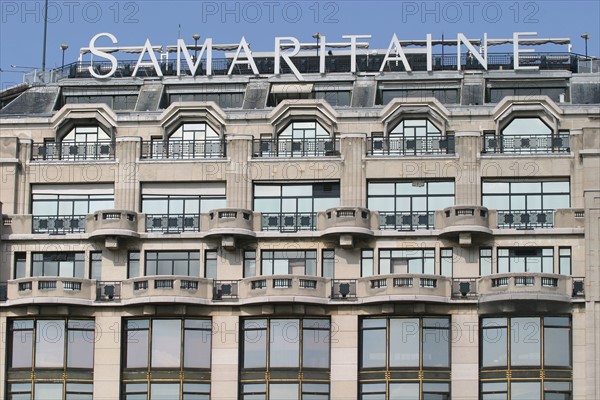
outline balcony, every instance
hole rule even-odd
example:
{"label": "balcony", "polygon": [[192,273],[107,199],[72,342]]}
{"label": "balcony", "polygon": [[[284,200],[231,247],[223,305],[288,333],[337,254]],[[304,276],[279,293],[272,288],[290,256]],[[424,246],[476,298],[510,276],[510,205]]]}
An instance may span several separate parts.
{"label": "balcony", "polygon": [[425,230],[434,229],[435,221],[435,213],[433,212],[421,211],[423,212],[379,212],[379,228],[382,230],[393,230],[404,231]]}
{"label": "balcony", "polygon": [[[121,288],[121,298],[126,300],[133,299],[138,299],[144,297],[150,297],[155,298],[158,303],[162,301],[169,302],[177,301],[178,297],[197,299],[206,302],[213,298],[213,283],[212,279],[184,276],[172,276],[151,276],[135,278],[123,281]],[[162,300],[157,298],[163,297]]]}
{"label": "balcony", "polygon": [[[139,238],[137,212],[122,210],[113,210],[101,210],[87,216],[86,224],[87,226],[86,230],[89,234],[89,238],[105,237],[108,241],[112,238],[116,238],[120,237],[127,238]],[[116,240],[112,243],[116,245]]]}
{"label": "balcony", "polygon": [[207,219],[208,230],[206,234],[207,237],[216,236],[220,236],[222,240],[222,246],[227,249],[231,250],[235,249],[235,236],[248,237],[255,237],[254,226],[254,216],[251,210],[227,208],[223,209],[219,209],[211,210],[208,215],[202,217]]}
{"label": "balcony", "polygon": [[497,216],[497,227],[501,229],[523,229],[546,228],[552,228],[554,225],[554,210],[496,210]]}
{"label": "balcony", "polygon": [[31,234],[32,230],[32,218],[33,218],[31,214],[12,214],[6,215],[6,214],[2,216],[2,235],[19,234]]}
{"label": "balcony", "polygon": [[525,272],[517,272],[505,274],[497,274],[481,277],[478,283],[479,302],[495,301],[518,300],[544,300],[570,302],[574,294],[574,289],[573,280],[570,276],[552,274]]}
{"label": "balcony", "polygon": [[52,303],[68,301],[75,302],[90,301],[94,299],[96,295],[95,290],[95,284],[93,280],[77,278],[51,277],[29,277],[9,281],[7,288],[7,296],[10,301],[14,301],[30,299],[38,303]]}
{"label": "balcony", "polygon": [[297,232],[298,231],[314,231],[316,228],[316,213],[297,213],[292,212],[288,213],[261,213],[261,227],[263,231]]}
{"label": "balcony", "polygon": [[32,143],[32,161],[59,161],[63,160],[68,161],[112,160],[115,158],[115,150],[114,143],[110,142],[80,143],[72,142],[47,142],[43,143]]}
{"label": "balcony", "polygon": [[472,242],[472,235],[487,237],[493,233],[489,226],[489,213],[487,208],[478,206],[460,205],[446,208],[442,211],[438,211],[436,214],[438,225],[436,228],[441,230],[441,235],[454,238],[458,237],[460,245],[464,247],[470,246]]}
{"label": "balcony", "polygon": [[388,298],[393,296],[396,297],[400,296],[404,300],[445,301],[451,296],[451,288],[452,284],[451,279],[443,276],[435,275],[409,274],[381,275],[358,279],[357,296],[365,301],[381,301],[381,296]]}
{"label": "balcony", "polygon": [[445,137],[439,136],[411,138],[390,136],[388,137],[376,137],[368,138],[367,143],[367,156],[400,156],[443,155],[455,153],[455,143],[453,135]]}
{"label": "balcony", "polygon": [[339,139],[324,138],[310,139],[296,139],[280,138],[276,139],[253,139],[252,158],[278,158],[301,157],[325,157],[329,156],[336,157],[340,157],[340,146]]}
{"label": "balcony", "polygon": [[328,297],[328,291],[329,287],[326,278],[311,276],[285,275],[274,275],[272,276],[264,276],[252,278],[248,278],[240,281],[240,297],[244,299],[271,297],[285,297],[289,298],[298,297],[314,297],[324,299]]}
{"label": "balcony", "polygon": [[146,232],[178,233],[187,232],[198,232],[200,229],[200,214],[146,214],[145,219],[145,228]]}
{"label": "balcony", "polygon": [[224,158],[226,155],[226,145],[224,141],[220,140],[154,140],[150,141],[142,141],[142,147],[141,158],[152,160],[169,159],[173,160],[196,159],[207,159]]}
{"label": "balcony", "polygon": [[340,240],[340,246],[344,248],[353,248],[353,236],[373,236],[371,224],[371,213],[368,209],[355,207],[338,207],[329,209],[324,212],[318,213],[318,224],[319,230],[323,231],[323,236],[339,236]]}
{"label": "balcony", "polygon": [[50,216],[40,216],[34,215],[32,218],[32,233],[44,233],[54,235],[58,235],[70,233],[81,233],[85,232],[86,226],[86,215],[72,215],[58,216],[54,215]]}
{"label": "balcony", "polygon": [[331,300],[357,300],[357,279],[333,279],[331,282]]}
{"label": "balcony", "polygon": [[570,153],[570,133],[561,133],[557,135],[502,135],[498,136],[493,133],[484,135],[484,144],[482,153],[487,154],[541,154]]}
{"label": "balcony", "polygon": [[96,302],[119,302],[121,299],[121,281],[96,281]]}
{"label": "balcony", "polygon": [[584,228],[585,224],[585,209],[574,209],[570,208],[568,209],[556,209],[554,213],[554,228]]}

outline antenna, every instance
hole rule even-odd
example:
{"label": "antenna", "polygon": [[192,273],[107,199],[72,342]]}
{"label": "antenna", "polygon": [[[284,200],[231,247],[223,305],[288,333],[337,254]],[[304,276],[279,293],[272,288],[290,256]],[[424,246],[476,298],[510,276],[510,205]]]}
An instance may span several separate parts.
{"label": "antenna", "polygon": [[178,39],[182,38],[181,37],[181,24],[179,24],[178,27]]}

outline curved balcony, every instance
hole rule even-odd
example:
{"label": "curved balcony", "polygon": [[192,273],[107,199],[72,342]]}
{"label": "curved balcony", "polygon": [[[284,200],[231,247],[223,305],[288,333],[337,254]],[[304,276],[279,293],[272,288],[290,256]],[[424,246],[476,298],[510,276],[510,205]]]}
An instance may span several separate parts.
{"label": "curved balcony", "polygon": [[254,231],[254,216],[251,210],[231,208],[225,208],[212,210],[206,215],[201,216],[208,219],[206,222],[202,221],[202,226],[208,226],[208,230],[205,237],[221,237],[223,247],[227,249],[235,249],[235,237],[239,237],[254,238],[256,235]]}
{"label": "curved balcony", "polygon": [[570,302],[575,293],[574,285],[572,283],[572,278],[568,276],[552,274],[540,273],[515,272],[513,273],[497,274],[481,277],[477,285],[477,288],[480,302],[485,302],[515,300],[542,300],[551,301]]}
{"label": "curved balcony", "polygon": [[297,297],[312,297],[322,299],[328,299],[329,286],[325,278],[314,276],[282,275],[274,275],[270,276],[263,276],[243,279],[239,284],[240,298],[250,300],[254,298],[259,302],[272,301],[292,301]]}
{"label": "curved balcony", "polygon": [[94,300],[96,296],[96,286],[94,280],[77,278],[53,277],[29,277],[8,281],[7,288],[7,297],[9,301],[14,302],[24,303],[29,301],[37,303],[83,303]]}
{"label": "curved balcony", "polygon": [[394,274],[392,275],[381,275],[358,279],[356,291],[357,297],[363,299],[363,302],[376,302],[392,300],[407,300],[441,302],[447,302],[451,294],[452,281],[448,277],[437,275],[411,274]]}
{"label": "curved balcony", "polygon": [[137,213],[132,211],[111,209],[112,210],[101,210],[87,216],[86,219],[86,229],[90,239],[97,238],[105,238],[105,247],[115,249],[119,246],[118,239],[139,238],[138,227],[138,217]]}
{"label": "curved balcony", "polygon": [[464,247],[471,245],[473,236],[485,237],[493,234],[490,228],[489,219],[490,213],[486,207],[470,205],[457,205],[448,207],[441,211],[438,211],[436,216],[437,228],[441,230],[440,235],[451,237],[458,237],[460,245]]}
{"label": "curved balcony", "polygon": [[210,279],[186,276],[177,276],[165,275],[163,276],[152,276],[140,277],[126,280],[122,282],[120,290],[120,296],[122,300],[136,302],[137,299],[141,302],[146,302],[148,298],[152,298],[152,302],[176,302],[180,298],[188,298],[188,303],[193,297],[200,303],[206,303],[213,298],[213,280]]}
{"label": "curved balcony", "polygon": [[[373,236],[373,231],[371,225],[371,211],[365,208],[353,207],[338,207],[329,209],[324,212],[318,213],[318,217],[317,224],[323,236],[339,236],[340,240],[340,246],[344,248],[353,248],[353,236]],[[377,218],[372,219],[377,221]]]}

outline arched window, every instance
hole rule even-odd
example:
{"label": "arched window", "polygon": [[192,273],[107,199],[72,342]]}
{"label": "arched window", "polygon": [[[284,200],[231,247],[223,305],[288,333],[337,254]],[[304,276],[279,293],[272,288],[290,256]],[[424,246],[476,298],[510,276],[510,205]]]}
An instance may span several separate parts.
{"label": "arched window", "polygon": [[[307,121],[305,122],[292,122],[278,135],[277,142],[277,155],[280,157],[298,157],[335,155],[339,149],[331,134],[316,121]],[[261,150],[265,149],[269,150],[268,147],[261,144]]]}
{"label": "arched window", "polygon": [[224,156],[224,147],[220,136],[209,124],[202,122],[200,123],[185,123],[168,136],[167,158],[189,159],[200,158],[220,158]]}
{"label": "arched window", "polygon": [[529,154],[559,152],[569,152],[569,132],[560,132],[556,135],[553,131],[543,120],[537,117],[519,117],[511,120],[505,127],[501,129],[499,137],[493,132],[484,134],[484,152],[497,153],[520,153]]}
{"label": "arched window", "polygon": [[110,135],[101,128],[97,126],[76,126],[64,136],[63,136],[58,145],[53,141],[46,141],[43,146],[37,146],[34,150],[34,159],[39,158],[50,160],[54,159],[71,160],[114,159],[114,150],[113,141]]}
{"label": "arched window", "polygon": [[454,153],[454,143],[453,138],[444,137],[440,129],[429,120],[425,118],[419,119],[405,119],[400,121],[388,134],[388,138],[380,137],[373,137],[371,141],[370,150],[371,155],[408,155],[439,154]]}

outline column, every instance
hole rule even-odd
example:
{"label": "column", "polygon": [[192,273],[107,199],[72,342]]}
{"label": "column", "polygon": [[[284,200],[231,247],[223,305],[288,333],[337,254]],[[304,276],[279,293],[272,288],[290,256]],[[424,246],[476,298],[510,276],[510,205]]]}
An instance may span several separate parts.
{"label": "column", "polygon": [[358,315],[332,315],[331,320],[331,377],[330,398],[338,400],[353,400],[358,398],[357,388],[358,366]]}

